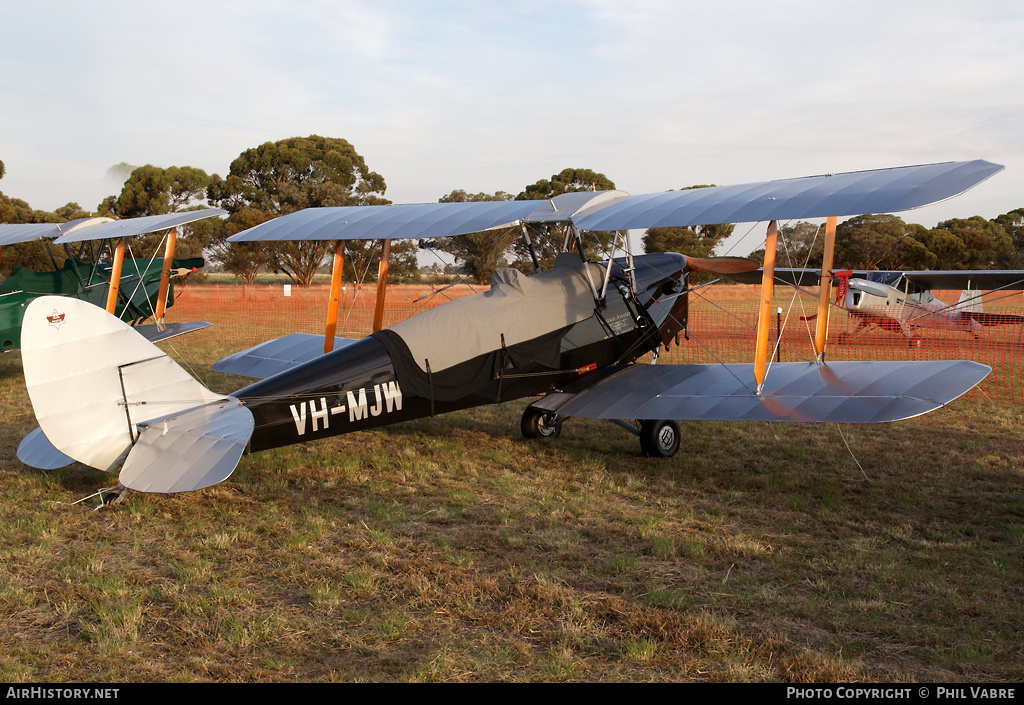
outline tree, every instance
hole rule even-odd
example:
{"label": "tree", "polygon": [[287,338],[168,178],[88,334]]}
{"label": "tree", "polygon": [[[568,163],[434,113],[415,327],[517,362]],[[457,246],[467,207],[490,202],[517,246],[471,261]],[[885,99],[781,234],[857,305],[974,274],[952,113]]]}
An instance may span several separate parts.
{"label": "tree", "polygon": [[[65,259],[64,253],[58,250],[50,251],[45,243],[38,241],[29,241],[7,248],[14,256],[6,255],[0,263],[0,270],[4,275],[8,274],[13,266],[22,266],[36,270],[43,271],[55,266],[60,267]],[[21,199],[11,198],[0,192],[0,223],[24,224],[56,222],[63,222],[70,219],[61,214],[32,209],[28,203]],[[77,204],[70,203],[57,211],[76,213],[80,210]],[[0,179],[7,173],[5,166],[0,161]]]}
{"label": "tree", "polygon": [[515,200],[547,200],[563,193],[585,191],[614,190],[616,185],[606,176],[589,169],[575,168],[567,168],[547,179],[542,179],[527,187],[517,196]]}
{"label": "tree", "polygon": [[219,232],[213,234],[209,249],[214,259],[222,265],[225,270],[239,278],[247,286],[252,285],[260,271],[272,265],[274,261],[272,245],[276,243],[262,242],[252,242],[230,243],[226,241],[228,237],[270,219],[270,215],[265,212],[252,209],[239,209],[225,221],[216,220]]}
{"label": "tree", "polygon": [[[378,242],[373,240],[352,240],[346,242],[343,275],[344,280],[358,283],[363,282],[376,282],[378,273],[381,249]],[[388,282],[419,281],[417,254],[419,249],[418,242],[414,240],[393,240],[390,247]]]}
{"label": "tree", "polygon": [[819,266],[823,259],[825,234],[823,226],[813,224],[803,220],[796,223],[783,226],[779,231],[780,239],[783,246],[778,256],[786,267]]}
{"label": "tree", "polygon": [[[268,142],[245,151],[233,161],[226,179],[214,176],[207,191],[208,200],[230,211],[229,221],[244,210],[260,212],[267,219],[311,207],[383,204],[390,203],[383,197],[386,187],[383,177],[367,168],[364,160],[346,140],[312,135],[305,138],[291,138],[272,143]],[[309,285],[316,270],[311,264],[322,262],[330,246],[329,242],[301,242],[272,243],[269,250],[273,255],[272,267],[285,272],[299,285]]]}
{"label": "tree", "polygon": [[[585,191],[614,190],[616,185],[606,176],[590,169],[578,168],[567,168],[547,179],[542,179],[526,187],[517,195],[515,200],[547,200],[566,193]],[[560,250],[565,236],[564,225],[554,226],[531,226],[531,238],[542,267],[549,267]],[[607,233],[588,233],[583,233],[584,254],[588,260],[600,259],[602,255],[602,240],[607,239]],[[532,271],[533,265],[528,246],[520,237],[513,244],[512,253],[515,259],[514,266],[527,271]]]}
{"label": "tree", "polygon": [[936,261],[934,256],[920,238],[926,230],[922,226],[905,223],[900,217],[889,214],[871,214],[854,217],[837,225],[834,261],[834,268],[876,269],[880,270],[931,269]]}
{"label": "tree", "polygon": [[980,215],[965,219],[953,219],[939,223],[934,230],[945,231],[957,237],[964,245],[964,256],[958,268],[967,269],[989,269],[1009,256],[1013,250],[1013,239],[999,221],[983,219]]}
{"label": "tree", "polygon": [[203,205],[211,179],[202,169],[187,166],[181,167],[172,166],[166,169],[149,165],[135,168],[124,183],[121,193],[112,203],[114,211],[119,218],[126,218],[171,213],[187,209],[193,205]]}
{"label": "tree", "polygon": [[968,257],[965,245],[961,239],[949,231],[935,228],[918,233],[915,238],[926,248],[930,255],[927,266],[919,268],[947,270],[963,269]]}
{"label": "tree", "polygon": [[[507,266],[506,254],[510,246],[522,235],[521,227],[511,227],[428,241],[423,242],[423,246],[439,250],[453,255],[470,276],[480,284],[485,284],[490,280],[495,269]],[[438,200],[441,203],[496,201],[506,201],[513,200],[511,195],[501,191],[491,194],[481,193],[469,194],[463,190],[455,190]]]}
{"label": "tree", "polygon": [[1010,252],[1002,256],[998,262],[997,267],[1003,269],[1024,269],[1024,207],[998,216],[995,220],[1011,238],[1012,248]]}
{"label": "tree", "polygon": [[56,209],[53,213],[57,216],[64,222],[91,217],[90,213],[81,208],[79,204],[75,202],[70,202]]}
{"label": "tree", "polygon": [[[98,214],[119,219],[165,214],[205,207],[205,197],[212,178],[201,169],[188,166],[163,168],[150,165],[133,168],[125,182],[119,195],[106,197],[97,207]],[[178,228],[175,256],[180,258],[201,256],[216,228],[213,222],[202,221]],[[165,232],[147,234],[133,240],[131,247],[132,253],[140,257],[159,257],[163,255],[160,245],[163,240]]]}
{"label": "tree", "polygon": [[[905,223],[901,218],[888,214],[871,214],[854,217],[837,225],[833,269],[847,268],[891,270],[932,268],[936,259],[922,239],[927,232],[923,226]],[[780,231],[782,242],[777,261],[777,266],[816,267],[821,266],[824,241],[822,229],[810,223],[799,222],[791,226],[784,226]],[[757,250],[750,257],[763,262],[764,250]]]}
{"label": "tree", "polygon": [[[642,241],[645,252],[674,252],[693,257],[708,257],[720,241],[732,234],[734,227],[731,223],[682,227],[649,228],[643,236]],[[693,185],[682,190],[706,188],[714,185]]]}

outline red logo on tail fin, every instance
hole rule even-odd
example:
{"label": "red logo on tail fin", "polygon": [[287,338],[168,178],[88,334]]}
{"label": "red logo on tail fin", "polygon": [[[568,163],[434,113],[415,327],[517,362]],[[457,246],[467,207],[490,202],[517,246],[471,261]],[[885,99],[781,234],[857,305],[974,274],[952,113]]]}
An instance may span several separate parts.
{"label": "red logo on tail fin", "polygon": [[52,313],[46,316],[50,326],[52,326],[59,329],[64,322],[65,318],[65,314],[54,309]]}

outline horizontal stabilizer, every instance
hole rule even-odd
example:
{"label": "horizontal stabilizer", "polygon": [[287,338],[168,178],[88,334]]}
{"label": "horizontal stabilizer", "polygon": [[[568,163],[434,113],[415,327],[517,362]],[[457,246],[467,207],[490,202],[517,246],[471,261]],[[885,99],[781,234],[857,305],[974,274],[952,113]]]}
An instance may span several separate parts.
{"label": "horizontal stabilizer", "polygon": [[194,331],[203,329],[211,326],[211,323],[203,321],[175,323],[161,325],[151,324],[135,326],[135,330],[150,342],[155,343]]}
{"label": "horizontal stabilizer", "polygon": [[155,493],[174,493],[201,489],[218,483],[230,476],[239,461],[253,430],[254,423],[252,413],[237,400],[229,397],[226,401],[210,404],[167,417],[139,424],[140,433],[121,470],[119,480],[124,486],[137,491]]}
{"label": "horizontal stabilizer", "polygon": [[605,419],[722,420],[857,423],[881,423],[914,417],[937,409],[972,389],[992,371],[990,367],[969,361],[833,362],[822,366],[814,363],[775,363],[770,367],[761,393],[757,395],[752,364],[707,365],[631,365],[574,395],[553,394],[533,404],[534,408],[555,412],[560,416]]}
{"label": "horizontal stabilizer", "polygon": [[[214,371],[261,379],[265,379],[324,355],[324,336],[304,333],[294,333],[287,336],[265,342],[221,359],[211,366]],[[358,341],[348,338],[335,338],[333,350],[337,350]]]}
{"label": "horizontal stabilizer", "polygon": [[72,464],[74,460],[56,449],[43,433],[41,429],[37,427],[22,439],[17,451],[17,456],[23,464],[39,469],[48,470],[57,469]]}

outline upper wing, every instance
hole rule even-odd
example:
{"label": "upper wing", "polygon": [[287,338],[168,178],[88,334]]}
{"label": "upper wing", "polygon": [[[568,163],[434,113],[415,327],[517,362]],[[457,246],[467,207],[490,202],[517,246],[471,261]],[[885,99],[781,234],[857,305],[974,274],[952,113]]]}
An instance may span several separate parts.
{"label": "upper wing", "polygon": [[14,244],[42,238],[54,239],[57,244],[141,235],[166,229],[220,215],[225,215],[227,211],[217,208],[116,220],[106,217],[84,218],[62,223],[28,224],[0,224],[0,246]]}
{"label": "upper wing", "polygon": [[1002,166],[978,160],[848,173],[634,196],[619,191],[566,193],[548,201],[511,201],[310,208],[277,218],[230,237],[230,241],[281,240],[412,239],[454,236],[522,223],[570,222],[582,230],[599,231],[848,215],[900,211],[923,206],[955,196],[1000,171]]}
{"label": "upper wing", "polygon": [[112,218],[84,218],[62,223],[18,224],[0,224],[0,245],[11,245],[38,239],[58,237],[63,234],[69,233],[79,229],[86,229],[92,226],[113,221]]}
{"label": "upper wing", "polygon": [[941,407],[970,390],[992,372],[990,367],[969,361],[940,361],[918,362],[884,362],[773,363],[758,395],[751,364],[631,365],[575,393],[550,394],[532,406],[563,416],[604,419],[651,419],[869,423],[888,422],[920,415]]}
{"label": "upper wing", "polygon": [[582,230],[610,230],[761,221],[898,212],[929,205],[958,195],[1002,170],[1003,166],[980,160],[834,174],[730,186],[711,187],[629,197],[573,220]]}
{"label": "upper wing", "polygon": [[587,192],[564,194],[545,201],[498,201],[333,207],[311,208],[291,213],[261,224],[230,237],[229,241],[330,240],[388,239],[419,239],[454,236],[515,225],[522,222],[539,223],[569,222],[573,217],[626,197],[624,192],[614,191]]}
{"label": "upper wing", "polygon": [[227,214],[226,210],[218,208],[206,209],[117,220],[101,219],[108,221],[73,230],[63,234],[54,241],[58,244],[82,241],[136,236],[171,228],[208,218]]}

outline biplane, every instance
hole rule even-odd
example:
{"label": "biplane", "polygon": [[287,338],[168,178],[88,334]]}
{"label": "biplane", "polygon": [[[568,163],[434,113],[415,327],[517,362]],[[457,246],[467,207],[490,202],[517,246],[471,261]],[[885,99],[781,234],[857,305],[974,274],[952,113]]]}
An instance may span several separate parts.
{"label": "biplane", "polygon": [[[103,307],[108,311],[136,327],[137,331],[153,342],[194,329],[195,325],[163,325],[164,311],[174,303],[173,276],[185,276],[203,266],[203,258],[173,259],[177,228],[196,221],[225,214],[220,208],[118,220],[105,217],[83,218],[64,223],[24,224],[0,224],[0,257],[5,248],[32,241],[43,241],[55,270],[48,272],[39,272],[15,266],[10,275],[0,286],[0,351],[19,347],[22,322],[28,303],[41,296],[66,296],[78,298]],[[127,239],[168,229],[164,258],[125,258]],[[110,261],[99,261],[95,254],[87,261],[71,250],[71,244],[111,242]],[[50,248],[51,243],[63,247],[66,259],[60,268]],[[153,319],[153,323],[142,325],[147,319]]]}
{"label": "biplane", "polygon": [[[833,240],[837,216],[911,209],[957,195],[1003,169],[982,160],[887,169],[633,196],[619,191],[568,193],[549,200],[318,208],[283,216],[233,236],[231,240],[323,240],[335,242],[330,304],[324,336],[294,334],[224,358],[214,368],[258,380],[228,395],[210,391],[129,326],[98,308],[76,299],[38,298],[26,313],[22,343],[26,385],[43,438],[37,442],[86,465],[119,474],[114,496],[126,490],[169,493],[202,489],[227,479],[245,454],[471,407],[533,397],[520,422],[525,437],[554,438],[568,418],[608,419],[635,432],[644,455],[668,457],[680,448],[679,419],[870,423],[905,419],[940,408],[980,383],[991,369],[971,361],[883,362],[825,362],[829,292],[822,288],[815,360],[768,364],[768,329],[778,220],[827,216]],[[528,275],[513,269],[498,269],[488,291],[450,301],[385,329],[379,304],[372,334],[359,340],[334,337],[345,240],[376,239],[383,241],[377,303],[383,299],[390,239],[448,237],[502,227],[522,227],[529,243],[528,225],[558,226],[564,234],[563,250],[551,269]],[[632,254],[627,235],[630,228],[768,221],[758,327],[752,364],[644,364],[687,330],[688,276],[692,271],[724,275],[758,268],[748,260],[687,257],[678,253]],[[608,258],[596,263],[585,259],[582,232],[607,233],[612,242]]]}
{"label": "biplane", "polygon": [[[983,292],[989,292],[993,298],[1000,293],[1024,290],[1024,270],[887,271],[847,270],[831,271],[831,281],[836,287],[836,303],[858,322],[857,333],[875,328],[900,334],[910,344],[919,343],[915,332],[920,329],[938,329],[964,332],[978,338],[985,327],[1024,325],[1024,315],[983,311]],[[820,286],[822,269],[774,268],[775,281],[798,288]],[[958,290],[962,292],[956,304],[947,304],[934,295],[935,290]],[[739,281],[755,282],[758,272],[736,274],[733,278]]]}

